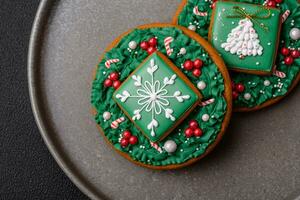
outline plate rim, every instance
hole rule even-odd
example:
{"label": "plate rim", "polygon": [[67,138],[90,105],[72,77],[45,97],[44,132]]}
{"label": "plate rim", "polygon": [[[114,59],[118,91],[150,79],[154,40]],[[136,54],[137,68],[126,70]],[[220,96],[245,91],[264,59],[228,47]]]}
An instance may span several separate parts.
{"label": "plate rim", "polygon": [[34,116],[35,121],[45,144],[58,165],[67,176],[85,195],[91,199],[98,200],[103,199],[107,199],[104,194],[98,192],[92,185],[87,183],[84,179],[79,173],[75,171],[73,164],[68,160],[67,156],[62,155],[62,154],[54,140],[50,135],[44,115],[43,109],[40,103],[41,102],[41,98],[39,94],[39,89],[37,85],[38,81],[38,67],[40,63],[40,51],[42,48],[41,42],[45,29],[45,25],[46,25],[51,12],[51,8],[53,8],[55,3],[59,3],[60,1],[45,0],[41,0],[36,13],[32,27],[30,36],[28,52],[27,59],[27,74],[29,94],[31,104],[31,108]]}

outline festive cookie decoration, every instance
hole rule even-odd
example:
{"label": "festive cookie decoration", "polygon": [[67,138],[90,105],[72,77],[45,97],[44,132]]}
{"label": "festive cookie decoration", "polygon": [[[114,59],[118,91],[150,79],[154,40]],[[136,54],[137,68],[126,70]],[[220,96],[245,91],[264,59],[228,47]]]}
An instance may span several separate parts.
{"label": "festive cookie decoration", "polygon": [[[203,39],[196,34],[179,26],[158,24],[142,26],[128,32],[117,39],[106,52],[100,60],[92,86],[91,102],[96,112],[95,119],[101,132],[109,143],[123,156],[136,164],[155,169],[174,169],[188,165],[205,156],[217,143],[221,138],[228,124],[231,113],[231,85],[229,75],[223,62],[211,46]],[[110,68],[106,67],[106,62],[113,59],[119,62],[110,62]],[[190,137],[186,136],[187,129],[190,129]],[[116,81],[120,84],[117,88],[113,86]],[[187,60],[191,66],[185,67]],[[195,69],[201,72],[194,73]]]}
{"label": "festive cookie decoration", "polygon": [[129,76],[121,87],[115,92],[113,97],[120,107],[145,135],[149,139],[153,142],[157,142],[165,137],[174,129],[176,124],[184,119],[200,102],[201,95],[195,87],[177,67],[161,53],[158,52],[151,55]]}
{"label": "festive cookie decoration", "polygon": [[[226,62],[229,63],[236,58],[240,63],[249,67],[249,62],[251,62],[252,69],[259,70],[266,65],[261,64],[272,58],[272,56],[266,59],[265,55],[271,55],[270,51],[277,51],[275,58],[273,68],[272,75],[257,75],[238,72],[231,72],[231,77],[234,84],[242,84],[245,91],[239,92],[235,89],[233,90],[234,108],[235,111],[248,111],[260,109],[279,101],[293,89],[300,80],[300,60],[297,54],[300,49],[300,30],[299,32],[300,24],[299,18],[300,12],[300,6],[299,1],[293,0],[285,0],[281,1],[269,0],[239,0],[227,3],[215,1],[189,0],[183,0],[174,18],[174,23],[187,27],[191,25],[196,25],[199,27],[194,31],[204,38],[208,38],[208,27],[211,21],[220,23],[220,32],[224,41],[220,41],[220,37],[214,37],[214,33],[212,30],[211,39],[213,43],[218,42],[218,51],[222,54],[224,53],[233,58]],[[236,15],[236,11],[225,8],[218,8],[217,4],[230,4],[237,5],[250,15],[255,14],[256,10],[248,10],[249,5],[257,8],[257,5],[264,6],[265,9],[270,11],[271,16],[267,19],[255,19],[259,24],[250,20],[253,25],[250,24],[257,34],[257,38],[254,40],[259,40],[259,44],[262,48],[261,55],[253,56],[253,51],[248,53],[244,58],[240,59],[236,52],[237,50],[233,47],[227,48],[229,51],[224,50],[229,35],[233,30],[238,27],[241,20],[248,20],[243,17],[235,18],[229,17]],[[281,30],[280,32],[275,31],[274,26],[279,26],[275,21],[276,14],[275,12],[278,8],[280,12]],[[195,7],[208,13],[206,17],[195,15],[194,10]],[[276,48],[276,43],[269,41],[275,34],[279,34],[279,46]],[[267,32],[261,27],[261,23],[268,28]],[[266,16],[263,12],[258,16]],[[270,24],[264,21],[273,21]],[[246,6],[241,6],[241,3],[246,4]],[[230,54],[230,49],[234,53]],[[222,14],[220,16],[216,13]],[[245,40],[245,33],[243,37]],[[214,11],[214,17],[212,17]]]}
{"label": "festive cookie decoration", "polygon": [[242,72],[256,74],[272,74],[273,69],[274,69],[279,37],[279,33],[281,28],[281,21],[280,10],[259,5],[233,2],[217,2],[212,15],[209,36],[209,40],[222,56],[228,67],[232,70],[236,70]]}

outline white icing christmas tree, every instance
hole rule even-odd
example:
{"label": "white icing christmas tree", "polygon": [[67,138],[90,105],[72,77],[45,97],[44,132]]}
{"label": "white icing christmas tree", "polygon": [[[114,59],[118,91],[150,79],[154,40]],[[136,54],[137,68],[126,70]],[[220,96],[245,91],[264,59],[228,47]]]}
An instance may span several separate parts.
{"label": "white icing christmas tree", "polygon": [[251,20],[247,18],[246,18],[239,21],[239,25],[231,31],[228,35],[226,42],[222,43],[221,47],[232,54],[237,54],[240,58],[244,58],[246,56],[253,56],[262,55],[263,53],[263,48],[260,44],[260,39],[259,41],[258,35],[253,27],[253,24]]}

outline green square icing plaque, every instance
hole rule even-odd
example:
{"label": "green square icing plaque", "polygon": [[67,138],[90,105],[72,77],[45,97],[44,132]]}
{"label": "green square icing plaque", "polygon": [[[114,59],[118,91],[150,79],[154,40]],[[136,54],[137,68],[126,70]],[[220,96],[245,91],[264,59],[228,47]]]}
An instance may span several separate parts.
{"label": "green square icing plaque", "polygon": [[219,1],[216,5],[213,16],[210,35],[210,40],[213,45],[220,54],[230,69],[240,71],[251,73],[270,74],[272,71],[274,66],[277,50],[279,37],[279,33],[281,26],[280,10],[254,4],[231,2],[225,2]]}
{"label": "green square icing plaque", "polygon": [[160,140],[165,137],[175,128],[177,123],[181,121],[199,103],[201,96],[197,89],[193,87],[187,78],[182,73],[175,70],[176,66],[171,67],[170,65],[171,61],[167,61],[161,53],[153,53],[132,73],[114,93],[113,98],[124,112],[145,135],[150,141],[155,142]]}

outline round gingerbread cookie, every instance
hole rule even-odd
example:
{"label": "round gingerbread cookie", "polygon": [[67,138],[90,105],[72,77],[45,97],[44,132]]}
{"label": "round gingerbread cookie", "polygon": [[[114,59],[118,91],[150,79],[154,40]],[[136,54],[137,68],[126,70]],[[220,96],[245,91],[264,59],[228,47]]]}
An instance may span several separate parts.
{"label": "round gingerbread cookie", "polygon": [[[194,31],[201,36],[209,40],[212,44],[222,56],[228,67],[232,70],[230,73],[233,83],[233,109],[236,111],[248,111],[257,110],[265,107],[277,102],[290,92],[300,80],[300,5],[298,0],[249,0],[227,1],[193,0],[184,0],[179,7],[175,16],[173,22]],[[238,45],[245,45],[245,48],[238,49]],[[246,44],[242,43],[252,40]],[[237,66],[241,68],[234,68]]]}
{"label": "round gingerbread cookie", "polygon": [[91,100],[98,128],[105,138],[122,156],[135,163],[145,167],[156,169],[174,169],[191,164],[203,157],[212,150],[222,137],[230,119],[232,106],[232,95],[230,78],[225,66],[215,50],[201,37],[185,28],[173,25],[161,24],[152,24],[138,27],[122,35],[112,43],[101,58],[96,70],[92,86]]}

